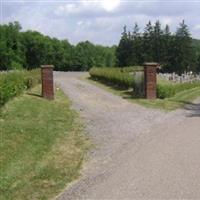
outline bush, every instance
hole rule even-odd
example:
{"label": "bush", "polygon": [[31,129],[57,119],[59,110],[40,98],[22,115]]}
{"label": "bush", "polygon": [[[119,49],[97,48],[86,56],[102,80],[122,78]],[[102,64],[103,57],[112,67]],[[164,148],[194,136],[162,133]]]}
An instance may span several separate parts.
{"label": "bush", "polygon": [[161,99],[167,98],[171,97],[175,95],[175,91],[171,84],[167,85],[157,84],[157,97]]}
{"label": "bush", "polygon": [[180,92],[185,91],[183,90],[188,90],[196,87],[200,87],[200,82],[196,82],[192,83],[186,83],[170,84],[171,83],[167,84],[160,84],[162,83],[157,84],[157,94],[158,98],[164,99],[165,98],[169,98]]}
{"label": "bush", "polygon": [[123,72],[121,68],[107,68],[103,67],[105,68],[91,68],[89,72],[92,78],[95,79],[109,83],[119,87],[125,88],[129,88],[134,86],[134,79],[132,75],[131,75],[127,72]]}
{"label": "bush", "polygon": [[0,106],[4,105],[8,100],[16,96],[20,95],[24,91],[30,88],[35,86],[36,84],[40,83],[40,75],[39,70],[34,70],[30,71],[19,71],[1,72],[0,75]]}
{"label": "bush", "polygon": [[37,84],[41,83],[41,74],[39,69],[33,69],[35,70],[26,71],[26,78],[25,78],[27,89],[29,89],[36,86]]}

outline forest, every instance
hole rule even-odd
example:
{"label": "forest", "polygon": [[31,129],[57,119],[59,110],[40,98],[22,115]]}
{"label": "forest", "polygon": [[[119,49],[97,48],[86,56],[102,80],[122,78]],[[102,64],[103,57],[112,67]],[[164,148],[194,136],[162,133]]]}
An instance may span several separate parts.
{"label": "forest", "polygon": [[110,67],[115,65],[115,46],[111,47],[106,47],[99,45],[95,45],[88,41],[78,43],[77,45],[72,45],[66,40],[60,40],[46,36],[40,33],[35,31],[31,31],[21,32],[21,26],[19,22],[15,22],[5,25],[0,25],[0,31],[1,35],[0,42],[0,70],[23,69],[21,68],[30,69],[39,68],[41,64],[52,64],[55,66],[55,70],[68,71],[85,71],[89,70],[93,66],[101,67],[106,66]]}
{"label": "forest", "polygon": [[156,62],[160,64],[164,72],[175,72],[180,74],[186,71],[200,71],[200,41],[192,38],[188,27],[183,20],[179,25],[175,33],[171,33],[169,25],[166,25],[163,30],[161,24],[158,20],[154,25],[149,21],[145,28],[143,33],[141,33],[138,25],[136,22],[132,32],[127,30],[127,28],[125,25],[120,42],[116,50],[117,64],[119,66],[128,66],[141,65],[145,62]]}
{"label": "forest", "polygon": [[164,29],[158,20],[154,25],[149,20],[142,33],[137,22],[132,29],[132,31],[128,31],[126,26],[124,27],[122,35],[118,45],[117,46],[107,47],[94,44],[88,41],[80,42],[76,45],[70,44],[68,40],[61,40],[44,35],[36,31],[32,31],[30,30],[23,32],[19,22],[11,22],[0,26],[0,64],[0,70],[25,69],[33,69],[39,67],[43,64],[52,64],[55,66],[55,70],[66,71],[87,71],[93,67],[121,67],[141,65],[145,62],[157,62],[161,65],[164,72],[173,72],[182,73],[186,71],[200,71],[200,40],[192,39],[188,26],[187,26],[183,20],[179,25],[175,33],[172,33],[168,24]]}

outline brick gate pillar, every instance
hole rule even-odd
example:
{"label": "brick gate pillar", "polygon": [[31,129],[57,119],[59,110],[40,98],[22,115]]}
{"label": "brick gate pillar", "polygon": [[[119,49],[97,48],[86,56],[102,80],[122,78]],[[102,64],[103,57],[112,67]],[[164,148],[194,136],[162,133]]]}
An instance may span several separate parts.
{"label": "brick gate pillar", "polygon": [[144,63],[144,72],[145,88],[145,97],[148,99],[156,99],[157,97],[156,91],[157,77],[157,68],[158,64],[156,63]]}
{"label": "brick gate pillar", "polygon": [[53,70],[54,66],[52,65],[42,65],[41,68],[41,72],[42,88],[42,96],[47,99],[49,100],[53,100],[54,98],[54,91],[53,74]]}

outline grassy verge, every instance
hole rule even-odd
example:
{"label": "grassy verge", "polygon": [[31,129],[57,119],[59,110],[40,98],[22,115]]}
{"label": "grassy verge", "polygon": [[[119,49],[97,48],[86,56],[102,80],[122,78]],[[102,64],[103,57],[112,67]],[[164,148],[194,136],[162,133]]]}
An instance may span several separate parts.
{"label": "grassy verge", "polygon": [[84,81],[85,80],[112,93],[130,101],[131,102],[137,103],[143,106],[150,108],[154,108],[168,110],[174,110],[178,108],[182,107],[188,103],[192,103],[192,101],[196,98],[200,96],[200,86],[177,93],[176,95],[170,98],[163,99],[151,100],[137,98],[133,96],[133,92],[130,90],[125,90],[118,87],[114,87],[113,85],[110,85],[97,81],[94,80],[89,77],[84,77]]}
{"label": "grassy verge", "polygon": [[78,177],[81,166],[89,146],[89,142],[83,131],[83,128],[79,121],[77,113],[70,108],[70,103],[61,91],[57,91],[55,101],[48,101],[39,97],[40,91],[39,87],[32,89],[31,94],[27,94],[16,98],[6,104],[1,111],[0,116],[0,125],[1,139],[0,150],[1,154],[0,161],[1,167],[0,196],[2,200],[8,200],[13,199],[17,200],[32,199],[48,199],[56,195],[70,182]]}

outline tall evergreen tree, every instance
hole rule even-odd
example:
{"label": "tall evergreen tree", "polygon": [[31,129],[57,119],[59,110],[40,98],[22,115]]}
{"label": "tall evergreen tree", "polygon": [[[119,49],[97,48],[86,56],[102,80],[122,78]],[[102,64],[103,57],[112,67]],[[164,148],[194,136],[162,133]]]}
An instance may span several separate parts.
{"label": "tall evergreen tree", "polygon": [[127,28],[125,25],[124,28],[121,39],[118,46],[116,50],[117,64],[117,65],[121,67],[128,66],[131,64],[131,58],[132,60],[131,56],[132,54],[131,39],[130,34],[127,33]]}
{"label": "tall evergreen tree", "polygon": [[171,65],[170,64],[171,54],[173,50],[173,44],[172,46],[173,38],[173,37],[170,31],[170,29],[169,25],[166,25],[163,31],[163,55],[162,62],[163,70],[166,71],[170,70]]}
{"label": "tall evergreen tree", "polygon": [[164,55],[163,51],[164,47],[163,38],[163,31],[161,29],[161,25],[159,21],[156,21],[155,26],[153,28],[153,39],[152,43],[153,49],[152,55],[153,53],[153,60],[156,62],[160,63],[163,59],[163,55]]}
{"label": "tall evergreen tree", "polygon": [[167,51],[170,47],[171,37],[172,35],[171,34],[169,25],[167,24],[164,29],[163,32],[163,37],[164,49],[165,47],[164,51],[164,55],[163,59],[164,61],[168,59],[167,58],[170,52],[168,51]]}
{"label": "tall evergreen tree", "polygon": [[143,37],[143,54],[144,60],[150,62],[154,61],[153,58],[153,50],[154,52],[153,47],[153,27],[151,23],[151,21],[149,21],[144,30]]}
{"label": "tall evergreen tree", "polygon": [[139,27],[137,23],[135,23],[133,30],[132,38],[133,54],[132,53],[133,59],[133,65],[141,65],[144,61],[143,55],[142,52],[143,51],[142,46],[142,39]]}
{"label": "tall evergreen tree", "polygon": [[185,71],[191,70],[193,66],[192,66],[194,62],[194,54],[192,46],[192,40],[187,24],[186,26],[184,19],[180,24],[176,32],[175,37],[174,49],[175,49],[173,57],[174,59],[174,63],[173,63],[176,70],[179,74],[183,73]]}

